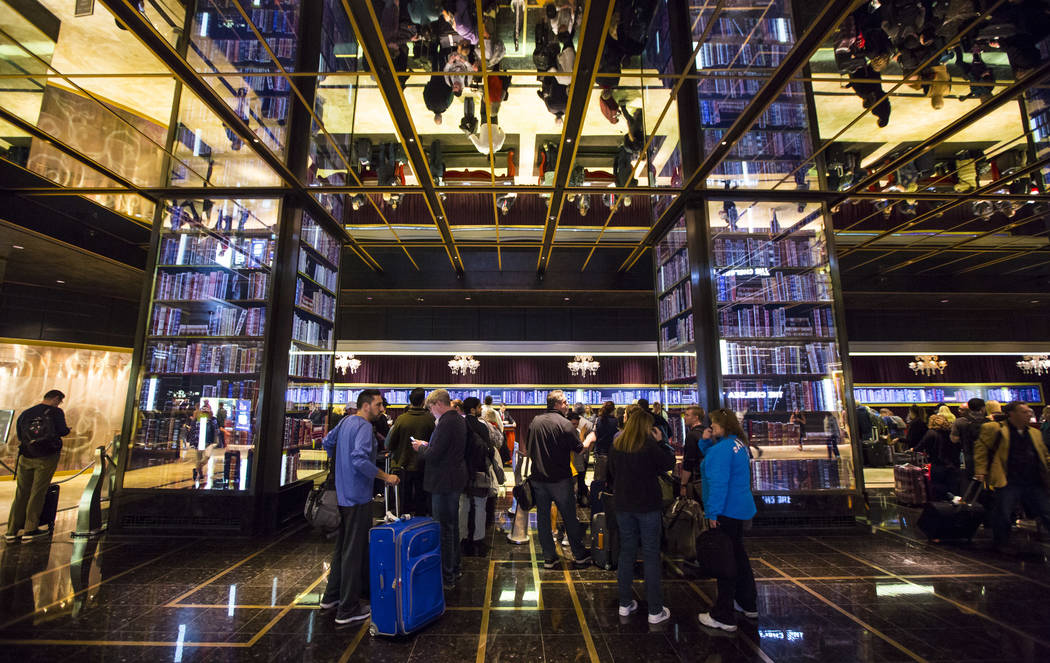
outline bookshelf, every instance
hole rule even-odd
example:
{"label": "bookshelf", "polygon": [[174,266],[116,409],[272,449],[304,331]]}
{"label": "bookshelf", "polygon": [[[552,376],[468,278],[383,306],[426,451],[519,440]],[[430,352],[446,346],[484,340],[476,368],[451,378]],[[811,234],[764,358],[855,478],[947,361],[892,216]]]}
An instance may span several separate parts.
{"label": "bookshelf", "polygon": [[[462,399],[473,396],[483,400],[487,396],[492,396],[494,404],[518,408],[545,408],[548,391],[562,389],[571,403],[581,402],[592,405],[599,405],[610,399],[617,405],[628,405],[643,397],[651,402],[660,402],[669,407],[681,407],[696,403],[696,389],[690,386],[664,387],[657,385],[607,386],[594,386],[578,387],[559,385],[502,386],[496,385],[463,386],[423,385],[427,392],[439,388],[447,389],[452,399]],[[392,407],[407,407],[409,403],[408,397],[413,387],[372,384],[358,384],[338,383],[334,386],[334,405],[352,405],[361,391],[367,388],[379,388]]]}
{"label": "bookshelf", "polygon": [[[292,339],[290,348],[282,446],[280,485],[286,485],[316,471],[312,464],[302,464],[302,451],[321,449],[321,442],[328,429],[328,414],[333,398],[334,330],[337,308],[338,276],[341,244],[337,238],[318,224],[308,213],[303,211],[297,250],[296,277],[292,318]],[[310,404],[316,404],[323,415],[310,415]]]}
{"label": "bookshelf", "polygon": [[[264,364],[264,337],[268,329],[277,224],[276,210],[250,210],[248,200],[214,209],[200,200],[168,205],[160,228],[139,387],[136,402],[139,423],[133,434],[128,469],[159,477],[140,487],[184,488],[246,491],[258,439],[260,383]],[[234,215],[243,220],[235,226],[229,221]]]}
{"label": "bookshelf", "polygon": [[[733,188],[804,189],[816,184],[809,168],[799,167],[812,153],[811,114],[803,84],[792,81],[708,175],[707,188],[722,194],[688,220],[703,225],[697,255],[687,257],[701,272],[702,294],[714,313],[711,319],[694,310],[698,320],[710,319],[718,342],[700,345],[707,370],[718,372],[717,405],[735,410],[751,443],[765,450],[752,461],[752,484],[760,509],[759,518],[790,510],[792,518],[804,515],[823,520],[830,512],[846,517],[841,497],[856,492],[856,483],[846,405],[847,394],[836,315],[836,284],[822,209],[802,202],[733,201]],[[790,5],[753,6],[731,1],[732,12],[717,12],[690,2],[694,35],[707,34],[694,62],[701,77],[696,89],[702,152],[718,149],[726,133],[795,44],[795,28]],[[661,339],[676,338],[661,328]],[[821,495],[831,496],[830,501],[814,500]],[[803,502],[810,514],[799,513]],[[694,335],[710,333],[698,327]]]}
{"label": "bookshelf", "polygon": [[659,326],[660,374],[661,384],[672,385],[695,382],[697,367],[694,347],[693,290],[690,276],[689,255],[684,217],[678,221],[654,247],[655,267],[655,292]]}

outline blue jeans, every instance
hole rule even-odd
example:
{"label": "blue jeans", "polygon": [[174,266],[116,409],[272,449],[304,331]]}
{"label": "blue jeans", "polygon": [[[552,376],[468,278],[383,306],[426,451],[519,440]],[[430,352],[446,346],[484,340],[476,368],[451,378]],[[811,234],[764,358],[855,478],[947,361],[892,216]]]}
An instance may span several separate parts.
{"label": "blue jeans", "polygon": [[538,536],[544,556],[548,560],[557,558],[557,554],[551,528],[551,503],[555,504],[563,519],[573,555],[577,559],[581,558],[587,551],[582,542],[582,529],[576,515],[576,502],[574,490],[574,481],[571,477],[557,482],[551,483],[531,481],[537,513]]}
{"label": "blue jeans", "polygon": [[453,584],[460,569],[459,497],[461,493],[435,493],[431,494],[433,518],[440,524],[441,538],[442,572],[444,584]]}
{"label": "blue jeans", "polygon": [[662,522],[660,511],[638,513],[615,511],[620,533],[620,552],[618,570],[619,606],[628,606],[633,599],[632,584],[634,577],[634,564],[640,543],[643,554],[643,565],[648,613],[654,615],[661,613],[663,608],[660,574],[661,570],[660,553]]}
{"label": "blue jeans", "polygon": [[1041,522],[1046,529],[1050,532],[1050,493],[1041,485],[1028,486],[1008,485],[994,491],[995,500],[992,512],[993,538],[996,544],[1005,544],[1008,540],[1015,510],[1019,502],[1023,504],[1028,514]]}

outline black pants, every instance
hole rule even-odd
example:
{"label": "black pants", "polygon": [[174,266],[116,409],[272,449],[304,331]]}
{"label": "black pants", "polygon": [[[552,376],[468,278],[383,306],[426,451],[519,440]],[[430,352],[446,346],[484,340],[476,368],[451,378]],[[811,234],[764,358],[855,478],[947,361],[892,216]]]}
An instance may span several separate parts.
{"label": "black pants", "polygon": [[368,601],[370,596],[369,575],[368,537],[372,522],[372,503],[348,507],[340,506],[341,526],[338,532],[326,589],[322,598],[322,603],[339,602],[337,617],[353,614],[358,607],[361,600]]}
{"label": "black pants", "polygon": [[710,613],[715,620],[725,624],[735,624],[736,620],[734,605],[735,600],[744,610],[753,611],[757,609],[757,590],[751,565],[742,540],[745,521],[723,516],[718,517],[719,528],[729,535],[733,543],[734,556],[736,564],[736,573],[735,577],[717,579],[717,597]]}
{"label": "black pants", "polygon": [[399,489],[402,503],[401,507],[402,513],[407,513],[416,516],[422,516],[430,514],[430,500],[423,488],[423,480],[424,472],[420,470],[399,470],[400,479]]}

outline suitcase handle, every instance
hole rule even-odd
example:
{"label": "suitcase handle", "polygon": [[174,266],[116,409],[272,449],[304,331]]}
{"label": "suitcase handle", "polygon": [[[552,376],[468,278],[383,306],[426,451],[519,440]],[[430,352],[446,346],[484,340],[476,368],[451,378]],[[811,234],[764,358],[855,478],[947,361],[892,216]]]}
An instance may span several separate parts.
{"label": "suitcase handle", "polygon": [[[391,513],[389,505],[389,495],[391,487],[389,483],[384,482],[384,504],[385,518],[386,522],[392,522],[396,521],[401,517],[407,518],[407,516],[401,516],[400,497],[400,491],[395,488],[394,492],[395,500],[395,511]],[[385,473],[389,475],[391,472],[391,456],[388,452],[385,456]]]}
{"label": "suitcase handle", "polygon": [[[968,504],[973,504],[980,496],[984,488],[984,482],[972,479],[970,484],[967,488],[962,497],[962,502]],[[976,489],[972,497],[969,497],[970,492],[976,485]]]}

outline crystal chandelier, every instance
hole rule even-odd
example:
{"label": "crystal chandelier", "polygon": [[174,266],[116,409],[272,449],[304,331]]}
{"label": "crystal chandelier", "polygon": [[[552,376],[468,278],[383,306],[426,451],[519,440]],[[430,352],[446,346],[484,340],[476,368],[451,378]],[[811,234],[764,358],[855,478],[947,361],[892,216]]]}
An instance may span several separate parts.
{"label": "crystal chandelier", "polygon": [[1042,375],[1045,373],[1050,373],[1050,356],[1046,355],[1025,355],[1022,360],[1015,363],[1026,374],[1034,373],[1037,375]]}
{"label": "crystal chandelier", "polygon": [[474,359],[472,355],[460,355],[456,354],[453,359],[448,362],[448,365],[451,370],[453,375],[460,375],[475,374],[481,363]]}
{"label": "crystal chandelier", "polygon": [[948,362],[942,360],[938,360],[938,355],[916,355],[915,361],[909,362],[908,366],[917,374],[922,374],[928,376],[938,373],[943,374]]}
{"label": "crystal chandelier", "polygon": [[335,364],[336,370],[342,373],[356,373],[362,362],[351,353],[336,353],[335,358]]}
{"label": "crystal chandelier", "polygon": [[573,360],[567,364],[573,376],[578,376],[586,378],[588,374],[595,375],[600,366],[599,362],[593,360],[593,357],[589,355],[575,355]]}

